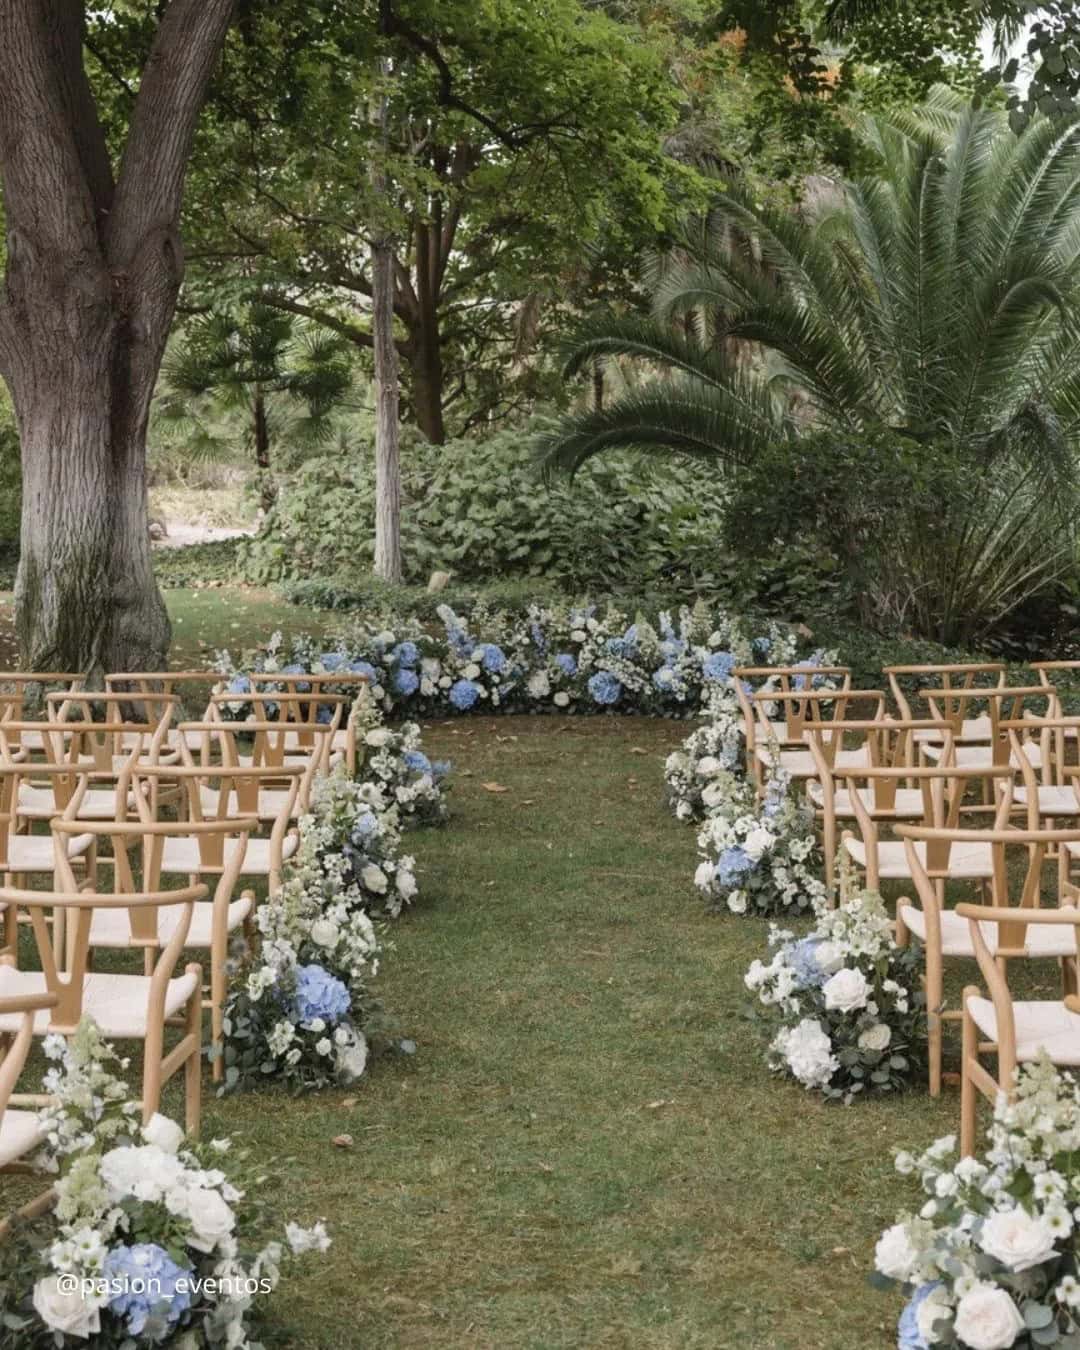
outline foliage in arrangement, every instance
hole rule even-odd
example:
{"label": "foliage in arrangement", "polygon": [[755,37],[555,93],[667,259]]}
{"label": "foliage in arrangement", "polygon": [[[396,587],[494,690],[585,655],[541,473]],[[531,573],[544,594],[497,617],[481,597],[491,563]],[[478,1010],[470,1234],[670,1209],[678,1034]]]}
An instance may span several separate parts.
{"label": "foliage in arrangement", "polygon": [[247,671],[344,672],[367,674],[374,697],[385,712],[437,715],[474,711],[595,713],[609,711],[684,716],[709,703],[719,689],[731,689],[730,671],[737,665],[793,658],[796,643],[790,632],[773,623],[759,625],[753,638],[737,615],[700,603],[660,613],[655,624],[611,606],[531,606],[521,615],[511,615],[477,604],[467,621],[447,606],[439,606],[442,633],[430,634],[416,620],[389,613],[369,617],[344,634],[332,648],[302,635],[287,643],[276,633],[267,648],[234,659],[229,652],[218,652],[214,664],[238,695],[248,692]]}
{"label": "foliage in arrangement", "polygon": [[1019,1069],[1014,1103],[999,1097],[985,1155],[957,1160],[955,1136],[940,1138],[919,1157],[900,1151],[895,1160],[900,1173],[917,1175],[927,1199],[917,1214],[906,1214],[882,1234],[875,1251],[876,1282],[887,1288],[901,1286],[910,1297],[899,1319],[899,1350],[929,1350],[929,1346],[969,1350],[1037,1350],[1041,1347],[1075,1350],[1080,1344],[1080,1236],[1076,1209],[1080,1183],[1080,1086],[1043,1057]]}
{"label": "foliage in arrangement", "polygon": [[405,825],[438,825],[446,822],[445,783],[451,767],[448,761],[431,761],[421,748],[421,729],[416,722],[406,722],[393,729],[383,726],[373,727],[364,734],[364,762],[361,772],[364,780],[378,782],[395,808]]}
{"label": "foliage in arrangement", "polygon": [[878,893],[863,891],[845,895],[836,909],[819,906],[813,932],[801,938],[774,927],[768,939],[774,954],[767,964],[755,959],[744,978],[775,1031],[767,1054],[772,1070],[792,1075],[809,1090],[820,1090],[825,1097],[850,1103],[856,1095],[902,1090],[925,1068],[926,1052],[925,998],[921,990],[921,960],[915,947],[897,947],[887,912]]}
{"label": "foliage in arrangement", "polygon": [[[403,454],[402,550],[407,580],[425,582],[433,569],[451,571],[457,582],[484,581],[493,576],[545,581],[567,594],[622,589],[638,593],[672,568],[688,580],[687,589],[706,590],[717,584],[717,542],[722,520],[723,485],[719,471],[674,464],[646,464],[633,455],[590,469],[575,488],[539,480],[528,447],[531,424],[478,439],[469,437],[434,448],[414,436]],[[250,579],[261,583],[320,575],[359,579],[372,565],[375,509],[373,452],[370,445],[359,445],[349,453],[310,458],[283,485],[256,538],[243,546],[241,566]]]}
{"label": "foliage in arrangement", "polygon": [[378,969],[381,945],[371,917],[394,917],[417,894],[413,858],[401,854],[397,812],[377,784],[351,780],[339,769],[319,782],[314,790],[311,814],[301,819],[301,844],[295,857],[286,864],[281,889],[257,908],[258,945],[238,973],[225,1009],[224,1091],[248,1087],[268,1079],[281,1080],[298,1092],[353,1081],[365,1072],[371,1043],[391,1043],[409,1053],[413,1043],[388,1036],[382,1011],[367,988]]}
{"label": "foliage in arrangement", "polygon": [[795,794],[787,777],[778,771],[771,779],[760,803],[753,780],[726,771],[715,776],[710,792],[712,803],[697,840],[702,856],[693,880],[712,908],[739,914],[792,914],[815,909],[823,902],[827,891],[820,877],[820,852],[816,842],[812,807]]}
{"label": "foliage in arrangement", "polygon": [[44,1085],[55,1101],[44,1113],[46,1139],[38,1162],[55,1175],[56,1206],[41,1219],[20,1223],[0,1247],[0,1347],[56,1349],[83,1344],[127,1350],[166,1343],[184,1348],[219,1347],[238,1350],[249,1345],[250,1315],[258,1299],[275,1289],[285,1255],[327,1250],[330,1240],[321,1221],[309,1229],[287,1223],[285,1244],[274,1241],[256,1250],[249,1239],[257,1213],[230,1176],[239,1170],[227,1164],[229,1140],[186,1145],[181,1128],[160,1114],[140,1127],[141,1108],[112,1070],[125,1068],[92,1021],[84,1020],[73,1038],[47,1037],[44,1050],[51,1062]]}
{"label": "foliage in arrangement", "polygon": [[[602,408],[568,414],[535,442],[548,467],[572,472],[601,452],[632,447],[741,466],[744,481],[733,499],[728,530],[771,556],[791,545],[828,545],[863,615],[945,643],[963,642],[1001,622],[1029,597],[1075,567],[1076,451],[1080,428],[1074,325],[1080,241],[1072,224],[1080,191],[1080,125],[1037,118],[1017,137],[996,109],[967,107],[943,92],[918,111],[862,119],[859,128],[865,175],[823,192],[798,215],[760,198],[734,178],[716,195],[707,227],[687,230],[657,281],[652,318],[600,316],[583,328],[567,369],[573,374],[621,357],[665,378],[645,379]],[[764,355],[752,363],[743,358],[746,342]]]}

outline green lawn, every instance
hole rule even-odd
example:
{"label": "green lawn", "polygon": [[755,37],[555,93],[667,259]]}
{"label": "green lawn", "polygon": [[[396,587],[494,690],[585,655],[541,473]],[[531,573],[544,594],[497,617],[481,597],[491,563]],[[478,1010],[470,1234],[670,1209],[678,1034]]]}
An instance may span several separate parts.
{"label": "green lawn", "polygon": [[[687,731],[681,724],[637,718],[475,718],[425,727],[426,748],[455,762],[450,825],[412,836],[420,862],[421,902],[396,925],[377,991],[419,1046],[415,1058],[378,1062],[356,1091],[294,1100],[273,1092],[206,1102],[206,1132],[248,1139],[269,1172],[278,1217],[328,1218],[335,1242],[327,1258],[295,1268],[273,1300],[267,1343],[300,1348],[472,1347],[554,1350],[559,1347],[759,1347],[763,1350],[862,1350],[893,1345],[896,1302],[865,1285],[875,1236],[914,1192],[891,1168],[893,1145],[920,1146],[957,1126],[958,1096],[953,1087],[935,1104],[920,1090],[907,1097],[830,1107],[766,1072],[756,1031],[743,1020],[743,971],[765,946],[766,922],[707,915],[690,881],[696,861],[694,830],[675,822],[662,801],[662,758]],[[279,627],[310,628],[307,616],[259,596],[171,592],[181,663],[194,661],[201,643],[243,645]]]}

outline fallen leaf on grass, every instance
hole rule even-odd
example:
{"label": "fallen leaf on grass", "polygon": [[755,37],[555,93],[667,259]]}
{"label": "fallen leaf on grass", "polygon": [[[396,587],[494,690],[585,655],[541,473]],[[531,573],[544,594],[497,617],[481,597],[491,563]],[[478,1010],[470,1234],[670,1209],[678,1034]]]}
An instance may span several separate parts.
{"label": "fallen leaf on grass", "polygon": [[666,1105],[673,1104],[673,1099],[658,1099],[651,1102],[647,1103],[645,1109],[654,1110],[661,1108]]}
{"label": "fallen leaf on grass", "polygon": [[331,1142],[336,1147],[345,1149],[353,1146],[353,1136],[347,1133],[343,1133],[334,1137]]}
{"label": "fallen leaf on grass", "polygon": [[508,787],[497,782],[492,781],[482,783],[483,789],[491,793],[498,794],[510,791]]}
{"label": "fallen leaf on grass", "polygon": [[555,1168],[551,1165],[540,1161],[537,1165],[540,1171],[550,1174],[554,1172]]}
{"label": "fallen leaf on grass", "polygon": [[640,755],[645,755],[649,752],[643,747],[633,746],[628,753]]}
{"label": "fallen leaf on grass", "polygon": [[350,1109],[356,1105],[358,1098],[354,1096],[348,1097],[342,1100],[341,1105],[343,1109]]}

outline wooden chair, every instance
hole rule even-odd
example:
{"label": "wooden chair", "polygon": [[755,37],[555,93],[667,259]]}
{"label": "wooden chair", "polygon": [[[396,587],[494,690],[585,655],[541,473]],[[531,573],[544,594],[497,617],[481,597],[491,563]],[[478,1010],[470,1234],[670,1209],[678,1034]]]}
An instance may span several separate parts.
{"label": "wooden chair", "polygon": [[[1037,673],[1040,683],[1055,693],[1057,704],[1054,715],[1063,715],[1063,710],[1060,705],[1060,696],[1053,682],[1055,677],[1067,677],[1080,673],[1080,660],[1048,660],[1028,663]],[[1080,728],[1072,726],[1064,730],[1064,740],[1074,747],[1080,738]]]}
{"label": "wooden chair", "polygon": [[[1080,798],[1076,777],[1080,767],[1066,764],[1066,749],[1070,737],[1080,726],[1080,717],[1032,717],[1026,712],[1020,721],[1002,721],[1000,730],[1009,737],[1011,748],[1010,760],[1019,767],[1020,782],[1013,790],[1014,801],[1021,805],[1034,802],[1039,820],[1051,827],[1058,821],[1069,823],[1080,820]],[[1069,882],[1069,849],[1063,848],[1055,851],[1059,869],[1059,894],[1063,895]],[[1041,780],[1037,777],[1029,756],[1022,752],[1022,745],[1037,737],[1040,750]]]}
{"label": "wooden chair", "polygon": [[341,695],[322,695],[317,704],[305,695],[264,691],[244,696],[254,709],[251,718],[242,721],[228,717],[231,705],[236,703],[235,695],[224,693],[212,694],[208,704],[206,721],[220,720],[243,733],[244,728],[259,727],[250,756],[240,753],[240,762],[252,765],[303,763],[313,756],[318,758],[317,771],[324,773],[330,770],[333,741],[338,732],[349,701]]}
{"label": "wooden chair", "polygon": [[[990,997],[973,984],[965,987],[962,998],[961,1100],[960,1155],[971,1156],[975,1149],[978,1093],[996,1102],[999,1094],[1014,1095],[1016,1068],[1046,1053],[1055,1065],[1074,1069],[1080,1067],[1080,1000],[1076,993],[1077,931],[1080,926],[1080,910],[1065,907],[1040,912],[1037,926],[1009,907],[959,904],[955,914],[969,924],[970,942]],[[1006,957],[1027,952],[1033,927],[1061,934],[1054,946],[1061,948],[1066,990],[1061,1000],[1014,1001],[1008,988]],[[997,1077],[982,1064],[980,1056],[989,1053],[997,1054]],[[1057,831],[1058,835],[1080,836],[1080,831]]]}
{"label": "wooden chair", "polygon": [[[920,937],[924,947],[930,1057],[930,1093],[940,1093],[943,1034],[942,1021],[959,1019],[960,1012],[943,1010],[943,961],[948,958],[970,958],[976,955],[969,927],[959,910],[948,910],[933,870],[933,848],[979,848],[987,851],[991,860],[990,897],[993,908],[1010,909],[1014,923],[1019,913],[1039,910],[1042,873],[1049,846],[1071,840],[1080,841],[1080,829],[1050,831],[1031,826],[1021,829],[1008,826],[1007,802],[1002,803],[992,829],[967,829],[901,825],[896,831],[904,837],[918,905],[903,897],[897,904],[897,938],[902,944],[911,931]],[[1040,911],[1038,922],[1028,922],[1018,942],[994,948],[994,957],[1000,961],[1019,956],[1060,960],[1071,955],[1071,934],[1062,935],[1062,929],[1042,923],[1043,914],[1055,911]],[[1016,854],[1006,855],[1008,847],[1025,846],[1029,858],[1016,905],[1012,904],[1007,862]]]}
{"label": "wooden chair", "polygon": [[[735,667],[730,674],[738,694],[740,687],[744,693],[764,693],[774,689],[785,695],[819,687],[821,681],[827,681],[830,688],[850,689],[851,679],[850,668],[844,666],[797,665],[781,666]],[[768,719],[770,736],[781,746],[799,745],[803,738],[802,719],[796,704],[782,706],[780,717]],[[745,690],[745,685],[753,680],[759,682],[757,690]]]}
{"label": "wooden chair", "polygon": [[[884,695],[881,691],[851,690],[810,690],[786,693],[773,690],[748,693],[736,682],[737,694],[743,714],[748,769],[753,775],[759,794],[764,792],[767,774],[778,767],[793,781],[805,781],[818,775],[815,760],[806,741],[811,729],[818,733],[822,752],[830,764],[836,767],[865,764],[868,760],[866,747],[843,749],[846,714],[853,704],[869,702],[873,710],[872,720],[879,720],[885,713]],[[797,737],[798,748],[784,748],[773,739],[771,711],[779,703],[790,734]]]}
{"label": "wooden chair", "polygon": [[[46,686],[62,686],[73,691],[82,687],[86,678],[83,674],[67,672],[40,672],[8,671],[0,673],[0,689],[7,691],[0,695],[6,703],[11,703],[10,718],[15,721],[32,721],[36,712],[43,705]],[[28,752],[41,751],[31,732],[24,739],[25,748]],[[37,691],[41,697],[31,698],[30,691]]]}
{"label": "wooden chair", "polygon": [[[346,705],[351,704],[343,726],[336,727],[330,739],[329,750],[330,757],[341,755],[350,776],[355,776],[360,761],[361,747],[357,732],[358,697],[360,690],[368,687],[370,683],[368,675],[356,672],[345,671],[285,675],[279,674],[257,673],[249,676],[254,693],[267,692],[277,687],[286,692],[304,696],[310,707],[314,707],[316,720],[319,707],[324,705],[327,695],[336,693],[336,688],[351,687],[356,690],[351,700],[346,696]],[[310,748],[311,742],[310,734],[302,726],[297,728],[295,738],[288,741],[290,747]],[[303,713],[304,703],[302,699],[297,707]]]}
{"label": "wooden chair", "polygon": [[[14,1023],[16,1029],[3,1038],[5,1043],[0,1061],[0,1174],[25,1174],[31,1170],[26,1160],[44,1140],[44,1133],[38,1112],[10,1107],[10,1102],[30,1048],[34,1032],[35,1015],[49,1011],[56,1006],[57,997],[49,992],[0,999],[0,1017]],[[18,1211],[21,1218],[30,1218],[46,1210],[53,1197],[51,1187]],[[7,1228],[6,1219],[0,1226],[0,1237]]]}
{"label": "wooden chair", "polygon": [[[1045,686],[1008,687],[1001,685],[990,689],[953,690],[946,697],[940,689],[922,689],[918,698],[925,700],[933,717],[950,722],[955,728],[980,719],[962,718],[955,710],[977,700],[986,702],[989,733],[983,742],[957,745],[955,759],[958,766],[990,769],[1010,765],[1019,770],[1021,757],[1025,757],[1035,769],[1042,769],[1041,747],[1031,739],[1010,744],[1007,725],[1023,720],[1025,699],[1038,698],[1048,700],[1047,715],[1053,715],[1055,692]],[[931,743],[923,746],[923,754],[930,759],[936,759],[940,753],[939,747]]]}
{"label": "wooden chair", "polygon": [[[837,821],[857,819],[854,801],[856,795],[873,821],[923,820],[926,813],[926,788],[905,785],[901,778],[889,776],[871,776],[863,783],[858,783],[859,769],[844,770],[845,782],[838,782],[837,773],[824,744],[827,731],[811,727],[806,736],[818,777],[807,782],[807,797],[821,816],[827,885],[832,888],[837,847]],[[947,725],[924,720],[897,720],[886,717],[875,722],[855,721],[845,723],[845,730],[865,736],[866,768],[899,768],[916,766],[918,755],[917,733],[926,729],[941,730],[947,741],[950,733]]]}
{"label": "wooden chair", "polygon": [[[171,693],[144,693],[139,696],[137,712],[130,693],[87,691],[47,694],[46,705],[49,719],[67,727],[74,722],[82,728],[83,752],[100,768],[111,762],[120,764],[134,751],[156,763],[176,755],[169,742],[169,732],[179,705],[179,696]],[[102,711],[105,715],[99,722],[94,711]]]}
{"label": "wooden chair", "polygon": [[[221,821],[150,822],[138,821],[93,822],[90,827],[97,842],[110,841],[114,874],[112,894],[136,894],[162,891],[162,877],[181,875],[193,886],[203,877],[217,878],[211,899],[192,903],[183,946],[210,953],[210,977],[208,995],[201,1004],[211,1010],[212,1043],[218,1052],[214,1060],[214,1080],[221,1077],[222,1018],[226,999],[228,949],[231,935],[249,923],[256,902],[252,890],[236,895],[249,835],[258,825],[252,817]],[[144,955],[144,973],[149,974],[156,956],[166,947],[182,917],[176,906],[157,910],[97,908],[90,915],[89,944],[92,949],[141,949]],[[63,838],[83,829],[83,823],[70,818],[53,822],[53,835]],[[75,878],[67,866],[58,878],[62,889],[75,889]],[[138,876],[131,862],[135,852]]]}
{"label": "wooden chair", "polygon": [[[894,665],[883,667],[896,706],[903,718],[909,721],[914,715],[902,686],[901,677],[915,677],[921,682],[938,681],[937,694],[942,710],[953,729],[954,740],[959,744],[977,743],[991,740],[991,725],[986,716],[965,717],[966,705],[957,695],[975,694],[975,681],[980,676],[996,676],[996,685],[1005,685],[1006,667],[1002,662],[982,663]],[[933,735],[925,734],[919,739],[934,740]]]}
{"label": "wooden chair", "polygon": [[[88,776],[97,783],[80,797],[83,818],[110,819],[117,815],[117,780],[129,761],[140,756],[137,744],[126,754],[114,754],[110,732],[101,740],[101,724],[76,722],[61,724],[55,722],[7,723],[0,721],[0,767],[7,771],[19,770],[19,783],[15,809],[22,822],[46,821],[63,812],[80,778]],[[17,754],[27,730],[38,738],[45,757],[42,761],[29,760]]]}
{"label": "wooden chair", "polygon": [[[0,964],[0,999],[56,996],[52,1006],[34,1014],[33,1035],[73,1035],[83,1015],[94,1017],[106,1039],[144,1042],[142,1101],[144,1123],[159,1109],[162,1085],[182,1068],[185,1074],[185,1119],[189,1133],[198,1133],[201,1108],[200,1058],[202,973],[199,964],[189,964],[180,976],[173,975],[186,940],[194,904],[207,898],[208,888],[202,884],[171,890],[111,893],[0,888],[0,901],[29,911],[42,970],[23,971],[10,964]],[[95,972],[89,968],[90,932],[94,912],[105,908],[132,911],[163,909],[174,906],[178,913],[168,940],[149,975]],[[69,938],[67,968],[63,973],[46,924],[46,910],[67,910]],[[22,1013],[0,1014],[0,1033],[16,1034],[22,1025]],[[171,1050],[165,1051],[165,1024],[181,1026],[181,1037]],[[63,848],[62,833],[57,831],[58,847]]]}

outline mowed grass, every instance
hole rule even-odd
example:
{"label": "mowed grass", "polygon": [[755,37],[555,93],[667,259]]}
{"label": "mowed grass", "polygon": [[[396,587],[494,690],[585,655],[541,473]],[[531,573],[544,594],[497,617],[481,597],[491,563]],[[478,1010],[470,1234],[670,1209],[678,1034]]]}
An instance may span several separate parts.
{"label": "mowed grass", "polygon": [[[687,732],[684,724],[637,718],[474,717],[424,725],[425,748],[454,762],[451,822],[409,837],[420,864],[421,897],[395,926],[376,992],[419,1046],[415,1057],[378,1061],[356,1090],[297,1099],[273,1091],[216,1100],[206,1075],[204,1132],[245,1141],[265,1170],[273,1218],[327,1219],[335,1239],[328,1255],[293,1267],[271,1302],[260,1340],[289,1348],[463,1347],[517,1350],[618,1347],[861,1350],[895,1344],[896,1301],[865,1284],[877,1233],[917,1193],[891,1168],[893,1146],[920,1147],[958,1124],[957,1089],[931,1103],[921,1085],[908,1096],[831,1107],[767,1072],[758,1031],[743,1018],[745,967],[766,949],[767,922],[706,914],[694,888],[695,830],[675,822],[662,801],[662,758]],[[174,591],[167,596],[177,626],[172,665],[193,665],[214,648],[266,641],[275,627],[305,632],[334,626],[256,592]]]}

